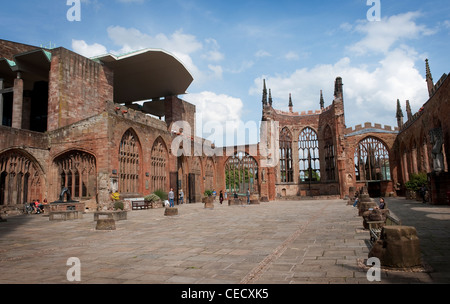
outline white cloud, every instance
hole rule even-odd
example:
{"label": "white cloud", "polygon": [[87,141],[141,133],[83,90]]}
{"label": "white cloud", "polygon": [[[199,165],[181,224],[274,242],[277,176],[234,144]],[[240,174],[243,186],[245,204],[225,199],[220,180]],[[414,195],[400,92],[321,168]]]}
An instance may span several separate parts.
{"label": "white cloud", "polygon": [[259,58],[266,57],[270,57],[271,55],[270,53],[264,50],[258,50],[255,54],[255,56]]}
{"label": "white cloud", "polygon": [[107,49],[103,45],[96,43],[89,45],[84,41],[82,40],[77,40],[73,39],[72,42],[72,47],[73,51],[81,55],[89,58],[92,57],[105,54],[107,53]]}
{"label": "white cloud", "polygon": [[224,135],[228,132],[233,132],[240,123],[243,109],[243,103],[241,99],[222,94],[218,94],[208,91],[204,91],[200,93],[186,94],[183,99],[195,105],[197,114],[196,117],[196,134],[214,142],[219,146],[223,144]]}
{"label": "white cloud", "polygon": [[[344,102],[346,110],[346,123],[350,126],[366,122],[375,122],[392,126],[395,121],[396,100],[399,99],[404,102],[410,100],[412,108],[417,111],[426,100],[428,96],[424,79],[415,66],[416,57],[406,49],[398,48],[390,53],[378,63],[377,68],[370,71],[367,66],[353,66],[350,57],[343,58],[334,64],[318,65],[310,69],[299,69],[286,77],[281,76],[265,77],[267,86],[271,90],[274,101],[274,108],[287,111],[289,94],[291,92],[295,111],[302,111],[315,110],[319,108],[319,91],[323,89],[326,106],[332,103],[333,98],[335,78],[339,76],[343,78],[344,88]],[[255,86],[250,89],[250,95],[261,95],[262,77],[255,79]]]}
{"label": "white cloud", "polygon": [[[415,19],[421,15],[417,12],[410,12],[402,14],[396,15],[389,17],[384,17],[381,21],[377,22],[361,21],[355,26],[354,30],[365,35],[364,38],[349,47],[349,50],[353,52],[357,55],[363,55],[367,53],[382,53],[386,54],[394,44],[400,41],[408,39],[416,39],[423,35],[432,35],[435,31],[426,27],[425,25],[419,25],[415,23]],[[344,24],[340,26],[348,30],[352,26],[348,24]]]}
{"label": "white cloud", "polygon": [[299,55],[296,53],[292,51],[289,51],[289,52],[285,54],[285,59],[290,60],[299,60]]}
{"label": "white cloud", "polygon": [[[410,40],[433,34],[434,31],[416,23],[414,19],[418,17],[419,13],[412,12],[385,18],[378,22],[357,22],[356,26],[346,23],[340,26],[347,31],[354,30],[364,34],[360,41],[348,47],[352,52],[346,57],[342,58],[333,64],[322,64],[309,68],[298,69],[291,74],[260,77],[254,80],[254,85],[249,91],[250,95],[261,96],[262,81],[265,77],[267,86],[271,90],[275,109],[288,110],[289,93],[291,92],[295,111],[305,111],[319,109],[320,89],[323,91],[326,106],[330,104],[334,98],[334,82],[337,76],[342,77],[344,85],[344,101],[347,127],[366,122],[378,123],[396,126],[396,102],[399,98],[405,111],[405,101],[409,99],[413,112],[417,111],[428,98],[428,94],[424,76],[418,70],[416,62],[424,65],[424,55],[418,53],[411,45],[407,44]],[[370,56],[366,64],[355,64],[353,58],[361,62],[361,57],[369,53],[375,53],[379,56],[377,60]]]}

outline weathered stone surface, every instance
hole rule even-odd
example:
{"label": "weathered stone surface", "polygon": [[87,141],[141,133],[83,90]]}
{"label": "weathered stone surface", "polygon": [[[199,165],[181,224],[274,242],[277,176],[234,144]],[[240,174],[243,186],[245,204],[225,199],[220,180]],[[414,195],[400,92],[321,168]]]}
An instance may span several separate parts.
{"label": "weathered stone surface", "polygon": [[370,201],[366,202],[361,201],[359,204],[359,216],[363,216],[363,213],[367,211],[369,211],[370,208],[374,208],[378,206],[377,205],[374,201]]}
{"label": "weathered stone surface", "polygon": [[98,219],[97,222],[96,226],[96,230],[116,230],[115,221],[114,219],[110,218],[106,219]]}
{"label": "weathered stone surface", "polygon": [[[386,220],[387,215],[391,212],[387,209],[372,209],[374,210],[369,210],[364,212],[362,216],[363,218],[363,225],[365,229],[369,228],[369,226],[366,222],[373,221],[381,221],[385,222]],[[384,225],[379,225],[379,227],[383,226]]]}
{"label": "weathered stone surface", "polygon": [[165,207],[165,211],[164,215],[167,216],[173,216],[178,215],[178,208],[172,207],[167,207],[166,209]]}
{"label": "weathered stone surface", "polygon": [[382,229],[380,238],[374,245],[369,253],[369,257],[376,257],[380,259],[381,265],[394,268],[408,268],[422,265],[419,239],[415,228],[410,226],[386,226]]}

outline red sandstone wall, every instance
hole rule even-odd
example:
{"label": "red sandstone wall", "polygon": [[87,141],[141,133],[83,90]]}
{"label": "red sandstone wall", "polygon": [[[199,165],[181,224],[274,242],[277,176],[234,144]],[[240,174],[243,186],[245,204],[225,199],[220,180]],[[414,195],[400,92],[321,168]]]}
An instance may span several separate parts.
{"label": "red sandstone wall", "polygon": [[77,54],[63,48],[52,49],[52,60],[49,81],[48,127],[49,131],[74,123],[80,120],[100,113],[105,110],[105,102],[109,100],[113,100],[113,73],[106,67],[89,59]]}

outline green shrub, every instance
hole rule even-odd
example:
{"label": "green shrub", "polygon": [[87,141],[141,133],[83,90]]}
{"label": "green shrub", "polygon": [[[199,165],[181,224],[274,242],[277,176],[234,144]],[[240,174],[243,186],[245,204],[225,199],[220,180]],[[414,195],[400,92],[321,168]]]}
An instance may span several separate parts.
{"label": "green shrub", "polygon": [[115,201],[114,204],[114,210],[119,210],[117,209],[124,210],[124,203],[121,201]]}
{"label": "green shrub", "polygon": [[204,195],[207,196],[212,196],[213,192],[212,190],[207,189],[206,191],[205,189]]}
{"label": "green shrub", "polygon": [[162,201],[163,199],[163,201],[168,199],[168,194],[164,191],[161,189],[159,189],[153,192],[153,194],[157,195]]}
{"label": "green shrub", "polygon": [[405,186],[408,190],[417,191],[421,188],[422,185],[427,184],[427,174],[425,173],[420,173],[416,174],[412,173],[414,174],[410,174],[410,179],[409,181],[405,183]]}
{"label": "green shrub", "polygon": [[160,199],[160,197],[154,193],[151,194],[144,197],[145,201],[153,202],[161,200]]}

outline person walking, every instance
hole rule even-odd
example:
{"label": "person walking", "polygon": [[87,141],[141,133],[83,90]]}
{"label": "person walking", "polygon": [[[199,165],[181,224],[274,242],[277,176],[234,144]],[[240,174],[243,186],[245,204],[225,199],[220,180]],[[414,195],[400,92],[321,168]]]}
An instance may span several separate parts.
{"label": "person walking", "polygon": [[221,189],[219,195],[219,201],[221,205],[224,199],[223,191]]}
{"label": "person walking", "polygon": [[183,204],[184,202],[184,194],[182,188],[180,191],[180,203]]}
{"label": "person walking", "polygon": [[247,204],[250,204],[250,191],[248,188],[247,193]]}
{"label": "person walking", "polygon": [[173,188],[171,188],[169,194],[168,192],[169,204],[170,207],[174,207],[174,195]]}

